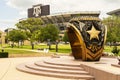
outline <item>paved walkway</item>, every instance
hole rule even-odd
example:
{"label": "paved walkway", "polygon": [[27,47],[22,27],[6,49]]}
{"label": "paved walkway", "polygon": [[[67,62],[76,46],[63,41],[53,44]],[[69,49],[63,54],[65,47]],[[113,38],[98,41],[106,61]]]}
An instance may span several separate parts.
{"label": "paved walkway", "polygon": [[[21,58],[0,58],[0,80],[67,80],[65,79],[58,78],[48,77],[42,76],[29,74],[27,73],[21,72],[17,70],[16,71],[16,66],[22,63],[29,62],[39,61],[42,60],[46,60],[52,57],[23,57]],[[119,63],[117,61],[117,59],[109,58],[111,59],[103,58],[102,58],[100,62],[83,62],[83,64],[87,64],[90,65],[88,64],[93,65],[91,64],[95,63],[99,64],[95,66],[98,67],[96,66],[100,67],[100,65],[102,69],[103,68],[105,67],[105,64],[100,64],[102,63],[106,63],[106,60],[108,64],[115,63],[115,64]],[[58,60],[58,62],[62,62],[64,61]],[[74,79],[68,79],[71,80],[76,80]],[[67,58],[65,57],[64,59],[66,60]]]}
{"label": "paved walkway", "polygon": [[30,58],[26,57],[28,58],[24,57],[25,58],[0,58],[0,80],[66,80],[64,79],[57,78],[49,77],[42,76],[29,74],[27,73],[21,72],[17,70],[16,71],[16,66],[19,64],[26,62],[37,61],[44,59],[47,59],[49,57],[28,57]]}

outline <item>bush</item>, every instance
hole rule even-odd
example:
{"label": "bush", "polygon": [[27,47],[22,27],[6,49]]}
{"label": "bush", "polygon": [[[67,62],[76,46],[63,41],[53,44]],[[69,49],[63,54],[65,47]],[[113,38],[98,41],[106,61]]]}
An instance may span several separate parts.
{"label": "bush", "polygon": [[0,58],[8,58],[8,52],[0,52]]}
{"label": "bush", "polygon": [[113,53],[118,55],[118,54],[120,50],[116,47],[118,46],[114,46],[112,52]]}

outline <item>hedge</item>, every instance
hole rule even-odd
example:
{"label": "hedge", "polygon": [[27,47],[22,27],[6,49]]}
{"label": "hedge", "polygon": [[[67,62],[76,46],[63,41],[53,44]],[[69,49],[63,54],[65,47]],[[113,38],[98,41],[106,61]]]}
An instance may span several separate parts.
{"label": "hedge", "polygon": [[8,52],[0,52],[0,58],[8,58]]}

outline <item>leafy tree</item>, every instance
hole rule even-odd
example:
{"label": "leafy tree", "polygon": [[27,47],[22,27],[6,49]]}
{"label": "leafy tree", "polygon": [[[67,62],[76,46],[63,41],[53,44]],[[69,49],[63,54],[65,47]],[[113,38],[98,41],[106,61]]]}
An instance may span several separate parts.
{"label": "leafy tree", "polygon": [[48,42],[49,49],[51,49],[51,42],[56,42],[54,41],[58,40],[59,36],[58,33],[59,35],[59,30],[58,29],[55,25],[51,24],[47,24],[49,25],[46,25],[46,27],[44,27],[41,29],[40,38],[41,41],[45,41]]}
{"label": "leafy tree", "polygon": [[[2,32],[0,32],[0,39],[2,36]],[[2,38],[1,40],[1,48],[2,46]]]}
{"label": "leafy tree", "polygon": [[107,41],[111,43],[111,42],[116,43],[118,41],[120,41],[120,34],[119,36],[120,32],[120,17],[115,16],[111,16],[107,18],[105,18],[103,19],[103,23],[107,26],[108,30],[107,29],[108,32],[107,37]]}
{"label": "leafy tree", "polygon": [[40,35],[41,41],[47,41],[49,38],[51,42],[52,42],[56,41],[59,37],[58,33],[59,35],[59,30],[58,29],[55,25],[51,24],[48,24],[48,26],[47,24],[45,28],[44,26],[41,30],[41,34]]}
{"label": "leafy tree", "polygon": [[31,37],[32,39],[38,41],[38,42],[42,39],[40,37],[41,31],[42,30],[38,30],[34,32]]}
{"label": "leafy tree", "polygon": [[64,34],[63,40],[65,43],[69,42],[68,36],[66,31]]}
{"label": "leafy tree", "polygon": [[[14,42],[17,42],[18,43],[18,47],[19,47],[19,41],[23,41],[27,39],[27,36],[26,36],[25,32],[19,30],[13,30],[9,32],[9,34],[7,36],[8,37],[9,41],[12,41],[13,43],[12,45],[14,45]],[[13,46],[12,47],[13,47]]]}
{"label": "leafy tree", "polygon": [[29,41],[31,42],[32,49],[34,49],[34,42],[36,39],[36,34],[37,36],[36,31],[40,30],[40,29],[43,24],[42,20],[39,18],[28,18],[28,19],[20,21],[20,22],[16,24],[17,28],[25,31]]}
{"label": "leafy tree", "polygon": [[0,31],[0,39],[2,34]]}

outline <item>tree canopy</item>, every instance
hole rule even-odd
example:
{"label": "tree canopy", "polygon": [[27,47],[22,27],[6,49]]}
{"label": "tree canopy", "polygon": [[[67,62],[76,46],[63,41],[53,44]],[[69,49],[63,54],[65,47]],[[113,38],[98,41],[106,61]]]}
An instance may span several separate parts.
{"label": "tree canopy", "polygon": [[48,24],[48,26],[47,24],[45,28],[44,26],[41,30],[41,34],[40,35],[41,41],[48,41],[46,40],[50,39],[50,41],[56,41],[59,37],[58,33],[59,35],[59,30],[56,26],[52,24]]}
{"label": "tree canopy", "polygon": [[47,41],[49,39],[51,41],[56,41],[59,37],[58,33],[59,35],[59,30],[55,25],[51,24],[42,25],[44,24],[42,20],[39,18],[29,18],[25,20],[23,20],[21,21],[16,24],[17,28],[20,30],[26,31],[25,32],[27,36],[27,39],[31,41],[32,49],[34,49],[34,47],[32,46],[34,46],[33,42],[36,41]]}
{"label": "tree canopy", "polygon": [[35,38],[34,39],[35,33],[37,30],[41,30],[40,29],[43,24],[42,20],[39,18],[29,18],[25,20],[23,20],[21,21],[16,24],[17,28],[25,31],[28,37],[28,41],[29,39],[32,43],[33,42]]}
{"label": "tree canopy", "polygon": [[32,49],[34,49],[34,43],[33,43],[36,39],[36,34],[37,36],[36,31],[40,30],[41,26],[43,25],[43,21],[39,18],[29,18],[25,20],[23,20],[21,21],[16,24],[17,28],[21,30],[25,31],[26,35],[27,35],[27,39],[31,42]]}
{"label": "tree canopy", "polygon": [[66,31],[64,34],[63,40],[65,43],[69,42],[68,36]]}
{"label": "tree canopy", "polygon": [[0,31],[0,39],[2,34]]}
{"label": "tree canopy", "polygon": [[[23,41],[27,39],[27,36],[24,31],[16,30],[12,30],[12,32],[11,30],[7,36],[8,40],[13,42],[14,45],[14,41],[15,42],[19,43],[19,41]],[[19,45],[18,44],[18,46],[19,46]]]}
{"label": "tree canopy", "polygon": [[120,34],[119,36],[120,32],[120,17],[116,16],[110,16],[108,17],[103,19],[103,23],[107,26],[108,30],[107,39],[108,42],[115,42],[120,41]]}

